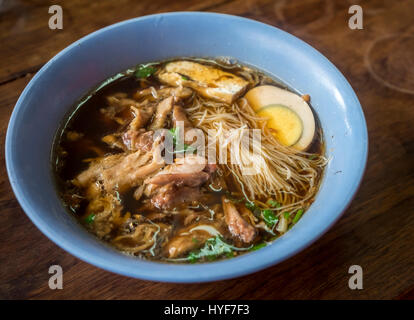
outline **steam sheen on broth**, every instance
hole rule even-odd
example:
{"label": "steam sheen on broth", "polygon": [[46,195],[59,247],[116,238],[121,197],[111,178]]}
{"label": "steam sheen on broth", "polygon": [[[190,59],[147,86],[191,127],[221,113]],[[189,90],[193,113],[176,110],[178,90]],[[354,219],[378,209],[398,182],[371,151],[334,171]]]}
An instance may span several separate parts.
{"label": "steam sheen on broth", "polygon": [[[82,225],[99,238],[125,253],[146,259],[175,263],[203,262],[232,257],[264,247],[287,231],[298,222],[314,200],[326,162],[323,152],[322,133],[316,117],[309,105],[309,96],[300,96],[259,71],[227,59],[213,60],[187,58],[136,66],[111,78],[81,100],[60,130],[53,151],[55,176],[63,203]],[[231,163],[231,144],[239,138],[243,129],[258,129],[261,141],[260,148],[239,151],[242,164],[248,162],[254,166],[256,174],[245,174],[240,163]],[[196,152],[195,140],[186,136],[196,128],[206,143],[209,130],[215,134],[216,141],[208,146],[217,150],[216,162],[208,161],[206,154]],[[219,148],[227,150],[226,163],[218,162]],[[163,160],[167,153],[175,160],[171,164]],[[173,141],[172,149],[165,148],[166,141]]]}

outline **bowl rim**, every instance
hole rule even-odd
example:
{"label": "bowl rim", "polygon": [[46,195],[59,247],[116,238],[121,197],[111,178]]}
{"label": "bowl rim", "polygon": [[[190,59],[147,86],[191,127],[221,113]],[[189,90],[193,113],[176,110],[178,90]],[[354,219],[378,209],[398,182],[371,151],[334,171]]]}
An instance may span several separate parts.
{"label": "bowl rim", "polygon": [[[193,11],[188,12],[179,11],[146,15],[122,21],[97,30],[77,40],[62,50],[53,57],[39,70],[22,91],[10,118],[5,141],[6,168],[12,189],[22,209],[39,230],[53,242],[67,252],[88,263],[108,271],[130,277],[147,280],[178,283],[196,283],[216,281],[239,277],[256,272],[277,264],[295,255],[315,242],[334,225],[349,207],[361,184],[366,167],[368,156],[368,132],[364,113],[356,94],[351,86],[344,76],[329,59],[304,41],[291,34],[273,26],[251,19],[228,14]],[[361,140],[364,144],[359,161],[361,165],[357,173],[356,181],[351,190],[341,209],[329,223],[320,226],[301,240],[300,244],[288,252],[270,260],[259,262],[243,268],[232,269],[235,259],[212,262],[204,264],[184,265],[175,265],[149,262],[142,260],[142,264],[155,265],[163,265],[175,271],[165,269],[165,274],[146,272],[134,272],[127,268],[123,268],[98,258],[92,254],[87,254],[72,244],[57,233],[46,227],[40,217],[26,200],[23,195],[21,187],[15,179],[15,169],[12,160],[12,143],[11,138],[16,122],[16,116],[27,94],[33,85],[54,62],[81,43],[106,31],[126,24],[168,16],[188,16],[190,15],[209,16],[213,18],[219,17],[233,21],[255,24],[263,28],[275,29],[290,40],[299,43],[314,54],[322,61],[328,64],[337,77],[339,77],[348,88],[355,101],[356,106],[359,110],[361,119],[363,136]],[[226,271],[209,274],[194,274],[204,266],[216,266],[218,270],[221,264]],[[267,250],[266,247],[256,252]],[[245,257],[250,255],[244,255],[237,259]],[[213,270],[209,267],[204,270]],[[225,267],[229,264],[232,268]]]}

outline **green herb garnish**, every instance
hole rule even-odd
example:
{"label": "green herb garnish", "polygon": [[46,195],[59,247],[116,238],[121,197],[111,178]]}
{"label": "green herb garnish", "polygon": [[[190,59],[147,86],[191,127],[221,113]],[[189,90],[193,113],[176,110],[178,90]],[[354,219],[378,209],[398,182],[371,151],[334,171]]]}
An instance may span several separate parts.
{"label": "green herb garnish", "polygon": [[118,191],[115,191],[115,195],[116,199],[120,202],[122,202],[122,198],[121,200],[120,195]]}
{"label": "green herb garnish", "polygon": [[191,263],[195,263],[197,262],[199,258],[197,254],[193,252],[189,254],[187,258],[187,260]]}
{"label": "green herb garnish", "polygon": [[189,262],[194,263],[198,261],[199,259],[204,258],[211,261],[216,259],[220,256],[224,254],[228,256],[235,251],[242,251],[249,250],[253,247],[245,248],[240,248],[230,245],[225,242],[218,236],[214,237],[216,238],[211,238],[206,241],[204,245],[200,250],[190,253],[186,258]]}
{"label": "green herb garnish", "polygon": [[284,212],[283,214],[285,219],[289,219],[290,215],[290,213],[288,212]]}
{"label": "green herb garnish", "polygon": [[172,152],[175,154],[177,153],[190,152],[194,153],[197,149],[191,146],[184,143],[182,146],[183,148],[179,150],[177,150],[177,146],[179,145],[180,133],[179,127],[174,128],[168,130],[171,133],[173,140],[174,151]]}
{"label": "green herb garnish", "polygon": [[85,218],[85,222],[88,224],[91,224],[94,220],[96,215],[95,214],[91,214],[89,215]]}
{"label": "green herb garnish", "polygon": [[194,153],[197,149],[189,145],[185,144],[183,145],[183,150],[174,150],[173,154],[174,153],[179,153],[188,152],[186,151]]}
{"label": "green herb garnish", "polygon": [[275,200],[271,199],[269,200],[265,203],[274,208],[277,208],[281,206],[281,204]]}
{"label": "green herb garnish", "polygon": [[296,223],[297,223],[303,214],[304,210],[303,212],[303,209],[299,209],[301,210],[298,210],[292,222],[295,224]]}
{"label": "green herb garnish", "polygon": [[246,201],[245,204],[246,208],[248,208],[256,217],[260,217],[262,212],[262,210],[252,202]]}
{"label": "green herb garnish", "polygon": [[190,80],[187,76],[183,75],[181,75],[182,80],[185,80],[186,81]]}
{"label": "green herb garnish", "polygon": [[157,69],[151,66],[145,65],[139,65],[137,69],[134,74],[137,78],[147,78],[149,77],[156,72]]}
{"label": "green herb garnish", "polygon": [[178,129],[180,128],[176,127],[178,128],[173,128],[169,129],[169,131],[172,135],[173,139],[176,139],[176,137],[178,133],[179,130]]}
{"label": "green herb garnish", "polygon": [[249,201],[245,202],[245,204],[246,208],[247,208],[252,211],[254,211],[256,209],[256,205],[252,202],[247,202]]}
{"label": "green herb garnish", "polygon": [[278,221],[278,219],[272,210],[268,209],[264,209],[266,210],[262,210],[262,215],[264,220],[267,224],[271,226],[275,225]]}
{"label": "green herb garnish", "polygon": [[267,243],[263,242],[264,243],[260,243],[253,246],[250,250],[251,251],[255,251],[267,246]]}

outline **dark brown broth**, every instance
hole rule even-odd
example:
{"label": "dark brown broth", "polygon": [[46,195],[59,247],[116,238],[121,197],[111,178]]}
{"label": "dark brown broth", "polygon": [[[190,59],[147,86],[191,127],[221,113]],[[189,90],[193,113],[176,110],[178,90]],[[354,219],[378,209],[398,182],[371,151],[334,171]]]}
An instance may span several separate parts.
{"label": "dark brown broth", "polygon": [[[76,194],[80,191],[75,189],[69,182],[89,166],[85,159],[94,158],[109,154],[113,154],[122,151],[111,148],[101,140],[103,136],[121,130],[122,125],[104,116],[100,109],[106,106],[105,97],[119,92],[127,93],[129,97],[138,90],[143,88],[141,82],[132,75],[126,75],[114,81],[91,94],[89,98],[74,113],[70,115],[70,119],[60,131],[61,137],[57,142],[55,148],[56,165],[55,169],[59,190],[65,203],[82,224],[85,224],[85,209],[87,204],[85,200],[79,200],[78,206],[73,206],[67,201],[69,193]],[[119,193],[119,197],[123,206],[122,214],[139,212],[143,217],[155,212],[151,209],[146,210],[141,200],[137,201],[133,197],[133,190],[129,190],[123,193]],[[214,192],[203,186],[204,190],[209,192],[210,198],[204,201],[204,206],[209,207],[221,203],[221,197],[225,192]],[[179,214],[168,216],[165,222],[172,225],[174,230],[179,230],[184,226],[183,221],[186,216]],[[233,197],[237,200],[243,199],[239,185],[231,178],[226,180]],[[308,152],[321,154],[323,149],[321,130],[317,129],[318,135],[310,148]],[[261,229],[256,242],[267,241],[275,238]],[[82,138],[74,141],[67,139],[66,134],[70,131],[84,134]],[[224,235],[226,241],[232,245],[241,246],[241,243],[231,238],[227,231]],[[147,254],[139,256],[156,260],[162,258],[162,250],[154,257]],[[158,88],[161,84],[152,77],[149,77],[152,86]],[[224,69],[229,72],[236,72],[241,69],[236,66]],[[278,82],[267,79],[267,83],[286,88]],[[193,208],[197,212],[205,212],[205,207]],[[235,255],[241,253],[236,251]],[[267,201],[263,197],[262,201]]]}

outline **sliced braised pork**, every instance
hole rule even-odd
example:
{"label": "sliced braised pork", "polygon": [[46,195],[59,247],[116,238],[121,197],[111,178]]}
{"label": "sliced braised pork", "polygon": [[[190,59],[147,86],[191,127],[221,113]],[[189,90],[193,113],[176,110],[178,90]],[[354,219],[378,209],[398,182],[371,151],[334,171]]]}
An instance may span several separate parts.
{"label": "sliced braised pork", "polygon": [[122,141],[129,151],[130,150],[134,151],[139,150],[146,152],[150,151],[152,148],[154,142],[153,131],[149,131],[145,132],[145,130],[137,130],[139,131],[133,130],[127,130],[122,136]]}
{"label": "sliced braised pork", "polygon": [[187,115],[184,108],[183,108],[179,106],[174,106],[173,111],[172,118],[174,127],[178,127],[177,126],[180,121],[184,125],[184,129],[186,129],[193,128],[193,124],[188,120]]}
{"label": "sliced braised pork", "polygon": [[170,96],[170,97],[167,98],[161,101],[157,106],[156,113],[152,123],[151,124],[149,128],[150,130],[154,130],[163,128],[168,114],[171,112],[173,105],[174,98]]}
{"label": "sliced braised pork", "polygon": [[154,112],[154,108],[150,107],[143,108],[139,108],[132,106],[131,109],[134,115],[134,119],[131,122],[129,126],[130,130],[137,130],[143,128],[148,122],[151,118]]}
{"label": "sliced braised pork", "polygon": [[111,192],[115,190],[124,191],[131,187],[137,186],[146,177],[164,166],[164,162],[157,148],[155,148],[154,152],[142,153],[139,151],[129,154],[122,153],[122,154],[111,155],[97,160],[90,165],[89,168],[81,173],[72,181],[74,185],[82,188],[86,188],[91,184],[97,182],[101,183],[106,191]]}
{"label": "sliced braised pork", "polygon": [[225,220],[228,226],[230,233],[241,240],[245,243],[251,243],[254,239],[257,233],[255,228],[243,219],[235,206],[231,201],[224,197],[222,197],[222,203],[223,209],[225,216]]}
{"label": "sliced braised pork", "polygon": [[156,195],[151,198],[151,202],[153,206],[161,210],[172,209],[179,206],[192,203],[196,201],[202,197],[202,194],[199,188],[193,188],[185,186],[179,187],[173,183],[170,183],[158,189]]}
{"label": "sliced braised pork", "polygon": [[161,186],[168,184],[173,183],[178,186],[184,185],[185,186],[196,187],[201,185],[209,179],[210,175],[209,173],[203,171],[206,167],[206,159],[196,155],[189,155],[184,158],[175,159],[177,162],[173,164],[167,166],[161,171],[151,178],[144,181],[149,184],[153,184]]}

